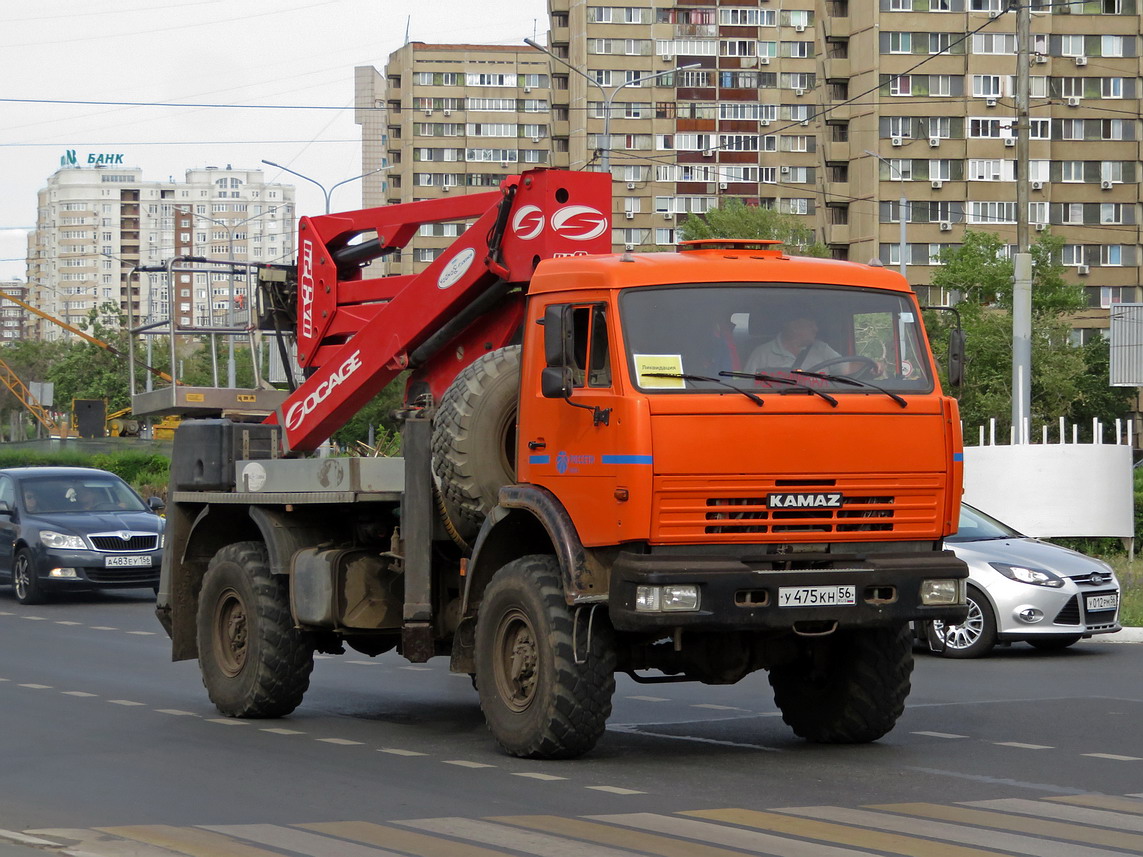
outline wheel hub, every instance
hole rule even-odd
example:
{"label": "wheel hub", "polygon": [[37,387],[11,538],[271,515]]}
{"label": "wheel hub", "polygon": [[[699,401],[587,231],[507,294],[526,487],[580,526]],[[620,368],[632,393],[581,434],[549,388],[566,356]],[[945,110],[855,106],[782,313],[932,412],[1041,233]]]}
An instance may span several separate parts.
{"label": "wheel hub", "polygon": [[220,595],[216,611],[215,636],[215,650],[218,655],[219,666],[227,676],[233,677],[241,672],[245,664],[248,651],[248,633],[247,612],[244,602],[237,592],[232,589],[228,589]]}
{"label": "wheel hub", "polygon": [[933,622],[933,628],[938,638],[943,640],[948,648],[956,650],[962,650],[970,647],[981,638],[984,630],[984,621],[981,609],[971,598],[968,604],[968,614],[964,622],[960,624],[947,624],[938,620]]}
{"label": "wheel hub", "polygon": [[528,708],[535,696],[538,676],[539,652],[534,631],[528,618],[522,611],[512,610],[502,618],[497,630],[496,660],[494,665],[496,684],[500,696],[513,711],[519,712]]}

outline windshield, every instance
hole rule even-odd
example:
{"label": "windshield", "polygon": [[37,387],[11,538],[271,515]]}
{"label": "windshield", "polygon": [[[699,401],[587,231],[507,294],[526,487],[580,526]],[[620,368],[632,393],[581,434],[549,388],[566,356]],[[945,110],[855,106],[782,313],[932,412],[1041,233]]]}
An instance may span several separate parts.
{"label": "windshield", "polygon": [[982,512],[962,503],[959,521],[958,532],[954,535],[945,538],[945,542],[962,542],[992,539],[1013,538],[1023,538],[1022,534]]}
{"label": "windshield", "polygon": [[123,481],[97,477],[57,477],[23,481],[21,488],[25,510],[37,514],[68,512],[133,512],[150,511],[146,505]]}
{"label": "windshield", "polygon": [[620,312],[631,373],[641,390],[663,393],[726,391],[725,382],[762,392],[801,391],[807,386],[840,394],[867,393],[886,390],[900,393],[932,391],[933,386],[928,355],[920,329],[920,319],[909,296],[868,289],[810,285],[731,284],[694,284],[625,290],[620,296]]}

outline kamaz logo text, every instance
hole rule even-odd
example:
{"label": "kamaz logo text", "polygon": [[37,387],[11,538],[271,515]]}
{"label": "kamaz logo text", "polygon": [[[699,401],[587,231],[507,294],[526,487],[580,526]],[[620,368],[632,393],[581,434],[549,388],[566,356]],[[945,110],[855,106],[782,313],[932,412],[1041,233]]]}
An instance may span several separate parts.
{"label": "kamaz logo text", "polygon": [[286,413],[285,422],[287,429],[293,431],[299,428],[306,416],[315,410],[321,403],[327,399],[336,387],[341,385],[355,372],[362,366],[360,359],[360,349],[345,360],[341,367],[332,373],[301,401],[291,406]]}
{"label": "kamaz logo text", "polygon": [[315,333],[313,323],[314,282],[313,273],[313,243],[309,240],[304,240],[302,245],[301,264],[299,275],[300,329],[301,336],[306,339],[312,338]]}
{"label": "kamaz logo text", "polygon": [[767,495],[766,503],[769,508],[841,508],[843,503],[843,495],[839,492],[825,492],[823,493],[771,493]]}
{"label": "kamaz logo text", "polygon": [[[604,234],[610,226],[609,218],[598,210],[589,206],[579,205],[570,205],[557,210],[552,216],[550,222],[551,230],[562,238],[573,241],[590,241]],[[546,219],[541,209],[534,205],[524,205],[514,215],[511,222],[512,231],[520,240],[527,241],[537,238],[545,229]]]}

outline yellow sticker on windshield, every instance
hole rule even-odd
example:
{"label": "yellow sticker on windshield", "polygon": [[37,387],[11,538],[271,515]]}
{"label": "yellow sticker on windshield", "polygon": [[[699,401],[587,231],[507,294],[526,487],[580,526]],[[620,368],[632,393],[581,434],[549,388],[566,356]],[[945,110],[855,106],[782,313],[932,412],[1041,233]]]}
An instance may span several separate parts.
{"label": "yellow sticker on windshield", "polygon": [[639,385],[644,388],[659,389],[685,389],[685,380],[681,377],[683,373],[681,354],[667,355],[647,355],[635,354],[634,359]]}

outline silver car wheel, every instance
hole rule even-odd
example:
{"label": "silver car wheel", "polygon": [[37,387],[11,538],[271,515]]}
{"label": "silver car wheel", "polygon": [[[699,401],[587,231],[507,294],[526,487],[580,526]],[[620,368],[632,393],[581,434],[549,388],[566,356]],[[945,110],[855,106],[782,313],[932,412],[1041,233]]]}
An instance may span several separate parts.
{"label": "silver car wheel", "polygon": [[994,647],[997,637],[997,625],[993,610],[985,595],[970,586],[966,595],[967,615],[964,623],[952,624],[937,620],[928,623],[926,631],[930,649],[943,657],[962,659],[979,657],[988,653]]}
{"label": "silver car wheel", "polygon": [[984,626],[983,616],[978,603],[974,600],[968,599],[968,615],[963,623],[955,625],[947,625],[939,621],[934,621],[934,629],[938,637],[942,639],[947,647],[958,650],[968,649],[981,638]]}

